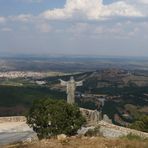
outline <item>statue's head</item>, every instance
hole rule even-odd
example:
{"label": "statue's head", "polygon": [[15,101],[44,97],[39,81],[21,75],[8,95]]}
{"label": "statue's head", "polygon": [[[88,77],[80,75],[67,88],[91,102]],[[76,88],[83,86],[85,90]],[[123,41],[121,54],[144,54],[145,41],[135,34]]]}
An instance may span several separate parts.
{"label": "statue's head", "polygon": [[70,81],[74,81],[74,77],[72,75],[70,78]]}

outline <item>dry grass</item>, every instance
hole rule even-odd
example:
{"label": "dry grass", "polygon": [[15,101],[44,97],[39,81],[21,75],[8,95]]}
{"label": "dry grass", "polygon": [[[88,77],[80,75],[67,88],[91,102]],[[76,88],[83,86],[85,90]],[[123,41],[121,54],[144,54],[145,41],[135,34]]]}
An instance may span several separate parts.
{"label": "dry grass", "polygon": [[115,139],[113,140],[100,137],[82,137],[80,138],[76,137],[72,137],[70,138],[69,138],[65,141],[61,142],[56,139],[43,140],[39,142],[28,144],[22,144],[7,146],[7,148],[148,148],[148,141],[133,140],[119,139]]}

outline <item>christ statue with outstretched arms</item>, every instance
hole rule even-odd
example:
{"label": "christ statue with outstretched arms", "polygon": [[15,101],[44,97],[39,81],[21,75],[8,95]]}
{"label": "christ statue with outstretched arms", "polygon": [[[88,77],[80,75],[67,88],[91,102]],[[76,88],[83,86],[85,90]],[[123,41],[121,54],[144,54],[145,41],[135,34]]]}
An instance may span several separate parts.
{"label": "christ statue with outstretched arms", "polygon": [[74,77],[71,77],[69,81],[64,81],[60,79],[61,84],[62,86],[66,86],[67,88],[67,103],[72,104],[76,103],[75,102],[75,91],[77,86],[82,86],[83,85],[83,81],[78,81],[77,83],[74,79]]}

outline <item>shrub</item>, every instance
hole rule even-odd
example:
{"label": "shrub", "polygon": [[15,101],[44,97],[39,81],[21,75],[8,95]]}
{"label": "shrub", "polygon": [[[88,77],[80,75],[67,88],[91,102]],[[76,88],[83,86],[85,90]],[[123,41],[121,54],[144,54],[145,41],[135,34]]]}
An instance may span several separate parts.
{"label": "shrub", "polygon": [[139,130],[144,132],[148,132],[148,115],[145,115],[141,116],[138,120],[137,118],[137,122],[136,120],[132,125],[128,126],[133,129]]}
{"label": "shrub", "polygon": [[83,116],[81,114],[79,108],[75,105],[70,105],[63,101],[58,101],[47,99],[41,99],[43,100],[38,100],[34,102],[27,116],[27,122],[33,129],[37,134],[39,138],[39,139],[51,137],[49,136],[55,136],[59,134],[73,135],[76,134],[77,130],[84,124],[85,120]]}

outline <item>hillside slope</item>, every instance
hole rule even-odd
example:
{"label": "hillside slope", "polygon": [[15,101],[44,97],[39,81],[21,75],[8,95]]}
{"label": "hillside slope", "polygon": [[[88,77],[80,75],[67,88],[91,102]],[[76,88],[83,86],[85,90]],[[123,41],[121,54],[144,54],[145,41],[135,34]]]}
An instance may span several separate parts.
{"label": "hillside slope", "polygon": [[99,137],[69,137],[71,138],[67,138],[67,140],[62,142],[56,139],[44,140],[42,140],[42,141],[29,144],[19,145],[21,144],[8,146],[9,147],[14,148],[12,147],[29,148],[147,148],[148,144],[148,141],[133,140],[121,139],[115,139],[113,140],[105,138]]}

